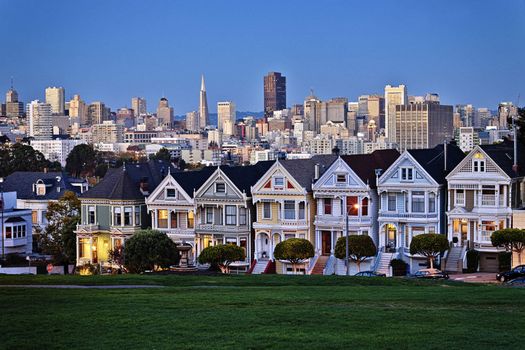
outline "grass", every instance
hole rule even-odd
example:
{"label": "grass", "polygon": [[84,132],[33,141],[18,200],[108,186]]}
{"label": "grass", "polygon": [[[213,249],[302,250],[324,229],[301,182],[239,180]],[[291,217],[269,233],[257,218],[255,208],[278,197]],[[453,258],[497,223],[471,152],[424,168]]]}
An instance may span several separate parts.
{"label": "grass", "polygon": [[50,289],[0,288],[1,321],[0,348],[30,349],[73,348],[171,349],[176,348],[194,349],[215,348],[219,349],[312,348],[330,349],[339,348],[441,348],[522,348],[525,323],[525,289],[447,282],[418,281],[399,279],[377,279],[316,276],[154,276],[123,275],[116,276],[0,276],[0,284],[81,284],[85,285],[116,284],[160,284],[168,287],[151,289]]}

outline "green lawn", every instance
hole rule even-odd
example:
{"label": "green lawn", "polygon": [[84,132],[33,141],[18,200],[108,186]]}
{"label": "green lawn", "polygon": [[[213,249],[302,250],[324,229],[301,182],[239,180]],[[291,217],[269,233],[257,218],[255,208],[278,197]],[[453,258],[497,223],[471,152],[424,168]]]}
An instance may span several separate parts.
{"label": "green lawn", "polygon": [[73,348],[118,349],[222,348],[226,349],[247,348],[257,349],[270,348],[319,349],[344,348],[418,348],[422,349],[491,348],[523,348],[525,323],[525,289],[470,284],[425,282],[395,279],[368,279],[316,276],[142,276],[127,275],[123,276],[0,276],[0,284],[159,284],[167,287],[150,289],[52,289],[0,288],[1,321],[0,348],[27,349]]}

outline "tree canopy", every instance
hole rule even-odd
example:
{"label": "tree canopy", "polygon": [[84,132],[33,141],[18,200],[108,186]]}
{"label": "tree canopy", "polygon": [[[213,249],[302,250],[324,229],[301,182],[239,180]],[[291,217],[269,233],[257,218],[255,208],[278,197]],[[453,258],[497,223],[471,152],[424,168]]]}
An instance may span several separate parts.
{"label": "tree canopy", "polygon": [[41,152],[35,150],[30,146],[19,143],[7,144],[0,145],[0,177],[5,177],[16,171],[43,171],[47,169],[51,171],[61,171],[60,163],[48,161]]}
{"label": "tree canopy", "polygon": [[69,154],[66,160],[66,171],[70,174],[75,177],[85,176],[89,176],[94,174],[97,164],[96,160],[97,156],[97,152],[93,148],[91,145],[81,144],[74,147]]}
{"label": "tree canopy", "polygon": [[171,154],[167,148],[163,147],[157,153],[153,154],[150,155],[150,159],[155,160],[162,160],[169,163],[171,160]]}
{"label": "tree canopy", "polygon": [[147,270],[155,270],[167,268],[178,263],[179,259],[179,253],[174,242],[164,233],[154,230],[141,230],[127,240],[124,249],[124,262],[127,269],[132,273],[141,273]]}
{"label": "tree canopy", "polygon": [[504,229],[498,230],[492,233],[491,238],[492,245],[496,247],[505,247],[506,251],[514,252],[518,254],[519,264],[521,264],[521,255],[525,248],[525,230],[514,228],[508,228]]}
{"label": "tree canopy", "polygon": [[279,260],[285,260],[289,261],[292,265],[294,274],[296,272],[296,268],[297,264],[304,262],[303,261],[312,257],[315,255],[314,248],[312,244],[309,240],[301,238],[291,238],[279,243],[275,246],[274,253],[274,257]]}
{"label": "tree canopy", "polygon": [[424,256],[428,258],[430,262],[430,267],[433,268],[434,259],[449,248],[449,241],[445,235],[432,233],[422,234],[413,237],[410,246],[410,254],[419,254]]}
{"label": "tree canopy", "polygon": [[[357,264],[358,270],[360,272],[360,265],[363,261],[369,257],[375,256],[377,252],[377,249],[371,237],[367,235],[351,235],[348,237],[349,259],[353,261]],[[346,259],[346,237],[340,237],[336,243],[335,252],[335,256],[340,259]]]}
{"label": "tree canopy", "polygon": [[241,247],[235,245],[229,244],[225,245],[220,243],[219,245],[207,247],[208,248],[203,249],[198,258],[200,264],[209,264],[213,267],[214,266],[218,266],[223,273],[229,273],[229,268],[230,264],[236,261],[241,261],[245,259],[245,250]]}

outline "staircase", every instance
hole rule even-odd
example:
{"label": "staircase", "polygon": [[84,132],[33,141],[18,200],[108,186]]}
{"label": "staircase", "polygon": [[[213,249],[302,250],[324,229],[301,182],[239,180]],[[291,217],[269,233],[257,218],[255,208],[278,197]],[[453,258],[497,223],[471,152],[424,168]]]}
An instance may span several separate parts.
{"label": "staircase", "polygon": [[445,270],[448,272],[457,272],[461,273],[463,268],[463,263],[462,259],[463,247],[451,247],[448,252],[448,253],[445,266]]}
{"label": "staircase", "polygon": [[262,274],[265,270],[267,266],[270,261],[269,259],[260,259],[259,261],[258,259],[251,273],[252,274]]}
{"label": "staircase", "polygon": [[395,258],[396,253],[381,253],[380,255],[380,259],[376,266],[375,272],[380,273],[382,273],[388,276],[390,276],[390,261]]}
{"label": "staircase", "polygon": [[323,271],[329,258],[329,256],[319,256],[315,265],[311,272],[312,275],[323,275]]}

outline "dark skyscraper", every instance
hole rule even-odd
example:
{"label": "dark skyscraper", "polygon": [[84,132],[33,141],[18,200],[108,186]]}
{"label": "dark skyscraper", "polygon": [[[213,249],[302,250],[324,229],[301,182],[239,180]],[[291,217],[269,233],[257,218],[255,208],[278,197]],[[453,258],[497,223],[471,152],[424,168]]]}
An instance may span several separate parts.
{"label": "dark skyscraper", "polygon": [[286,77],[277,72],[269,72],[267,76],[264,77],[264,107],[265,117],[273,117],[273,111],[285,109],[286,107]]}

